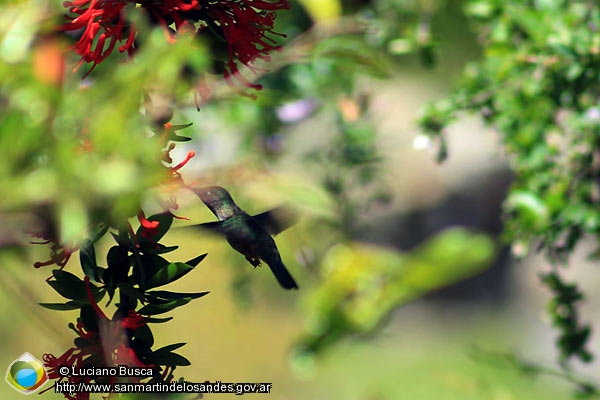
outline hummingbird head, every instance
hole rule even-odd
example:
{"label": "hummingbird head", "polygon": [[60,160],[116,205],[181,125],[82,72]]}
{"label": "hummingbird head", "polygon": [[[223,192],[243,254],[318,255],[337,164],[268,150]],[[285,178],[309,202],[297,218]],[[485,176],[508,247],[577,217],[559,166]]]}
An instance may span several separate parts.
{"label": "hummingbird head", "polygon": [[222,220],[231,217],[237,208],[238,208],[228,191],[222,187],[218,186],[195,188],[193,190],[203,202],[219,220]]}

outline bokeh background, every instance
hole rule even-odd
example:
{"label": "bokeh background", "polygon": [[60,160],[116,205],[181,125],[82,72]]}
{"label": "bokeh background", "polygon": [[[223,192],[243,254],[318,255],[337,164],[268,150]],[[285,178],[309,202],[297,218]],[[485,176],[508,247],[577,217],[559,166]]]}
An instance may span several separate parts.
{"label": "bokeh background", "polygon": [[[351,335],[310,356],[299,356],[295,349],[310,327],[311,298],[320,286],[314,266],[328,256],[322,242],[335,233],[324,221],[334,214],[336,198],[324,189],[321,181],[328,165],[308,162],[305,154],[327,146],[337,123],[321,102],[328,101],[336,108],[335,98],[287,104],[301,116],[290,121],[282,117],[268,135],[243,120],[254,118],[261,103],[228,101],[185,112],[181,122],[194,121],[194,141],[177,149],[179,155],[193,148],[198,153],[182,173],[187,180],[225,185],[247,212],[258,213],[288,202],[299,208],[300,222],[276,238],[283,259],[301,287],[297,293],[281,290],[266,267],[253,269],[221,239],[181,229],[168,234],[165,244],[180,245],[175,257],[186,260],[208,251],[209,255],[187,278],[173,284],[169,289],[180,291],[211,291],[210,295],[169,313],[175,320],[154,330],[157,344],[187,342],[180,352],[193,363],[176,371],[190,381],[273,382],[273,389],[270,395],[246,394],[257,399],[440,399],[567,399],[572,395],[572,386],[551,374],[526,374],[510,362],[511,356],[555,369],[558,353],[554,346],[555,334],[544,311],[550,294],[539,283],[538,272],[549,268],[543,257],[534,255],[516,261],[519,250],[502,245],[502,203],[511,182],[511,174],[496,133],[485,129],[479,121],[465,116],[448,130],[449,159],[441,165],[435,162],[435,145],[420,137],[415,121],[424,105],[447,94],[467,63],[481,56],[476,39],[461,11],[461,1],[446,1],[432,13],[432,33],[439,41],[435,66],[426,68],[418,54],[395,55],[388,77],[358,76],[351,99],[368,98],[360,117],[374,128],[376,150],[381,159],[376,180],[385,191],[385,200],[353,213],[352,230],[343,233],[354,243],[392,250],[401,255],[409,252],[449,227],[466,227],[489,236],[498,249],[484,270],[458,283],[437,289],[394,310],[377,331],[365,336]],[[73,337],[65,327],[77,313],[44,310],[36,303],[61,301],[45,281],[51,270],[30,267],[45,254],[41,246],[25,251],[3,251],[0,255],[0,365],[7,366],[25,351],[39,358],[45,353],[60,354],[72,345]],[[580,310],[585,321],[600,323],[600,280],[596,266],[585,260],[592,244],[584,244],[573,258],[569,276],[579,281],[587,299]],[[215,218],[189,193],[181,192],[179,213],[201,223]],[[582,376],[597,379],[600,375],[600,363],[574,367]],[[372,197],[375,189],[355,186],[351,197],[360,203]],[[0,385],[0,397],[11,399],[20,397],[8,385]],[[594,334],[590,350],[600,353],[600,339]],[[77,257],[66,266],[68,271],[79,271]],[[251,150],[260,145],[273,151],[257,154]],[[205,397],[228,399],[235,395],[213,394]],[[61,395],[46,393],[44,398],[59,399]]]}

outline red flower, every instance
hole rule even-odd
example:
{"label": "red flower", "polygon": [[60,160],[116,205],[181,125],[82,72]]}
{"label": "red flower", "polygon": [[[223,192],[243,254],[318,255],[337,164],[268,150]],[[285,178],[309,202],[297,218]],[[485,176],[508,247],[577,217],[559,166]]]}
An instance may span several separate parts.
{"label": "red flower", "polygon": [[84,62],[93,64],[89,72],[99,63],[108,57],[118,42],[126,41],[118,50],[122,52],[127,51],[129,55],[133,54],[134,48],[135,31],[132,26],[127,26],[127,22],[123,15],[123,11],[128,2],[121,0],[77,0],[64,2],[64,6],[69,8],[69,12],[78,15],[72,18],[70,22],[61,27],[66,31],[85,30],[74,47],[75,52],[82,57],[79,66]]}
{"label": "red flower", "polygon": [[229,0],[211,1],[207,0],[203,2],[206,8],[206,12],[213,21],[217,21],[228,44],[229,59],[226,65],[225,77],[229,82],[232,74],[245,85],[260,90],[260,85],[252,84],[242,77],[237,66],[236,60],[253,69],[251,63],[258,58],[269,61],[269,51],[281,49],[268,34],[279,36],[285,36],[274,31],[275,10],[290,9],[290,3],[286,0],[267,1],[261,0]]}
{"label": "red flower", "polygon": [[[100,308],[94,298],[90,288],[89,277],[84,278],[87,296],[95,312],[99,330],[95,331],[84,326],[82,322],[78,322],[73,328],[80,338],[75,341],[76,346],[69,349],[62,355],[58,357],[51,354],[44,354],[43,359],[49,378],[61,382],[65,380],[72,384],[83,382],[89,383],[93,379],[87,376],[77,375],[64,376],[58,372],[61,366],[66,366],[77,369],[83,367],[103,367],[121,365],[125,365],[137,367],[154,367],[141,362],[129,345],[124,329],[134,330],[147,324],[145,319],[133,310],[129,311],[128,315],[121,320],[116,319],[110,320]],[[63,393],[66,398],[72,400],[89,400],[89,393],[83,392],[78,392],[73,394]],[[110,376],[109,381],[114,384],[116,378]],[[94,363],[89,362],[94,359]]]}
{"label": "red flower", "polygon": [[147,13],[150,20],[162,26],[170,35],[172,31],[170,26],[174,26],[175,32],[192,27],[197,34],[209,27],[227,41],[229,58],[225,66],[225,79],[231,83],[231,75],[246,86],[260,89],[260,85],[252,84],[239,74],[238,62],[253,69],[251,64],[258,58],[269,61],[269,51],[280,50],[272,36],[284,36],[273,30],[277,10],[291,8],[288,0],[136,0],[76,0],[63,3],[74,16],[70,17],[71,21],[62,26],[63,31],[85,30],[73,48],[81,57],[81,62],[92,63],[92,68],[109,56],[117,44],[123,43],[117,49],[132,55],[135,49],[134,42],[136,35],[135,27],[125,19],[125,10],[127,6],[133,9],[138,4]]}
{"label": "red flower", "polygon": [[[57,379],[57,383],[59,383],[66,379],[69,383],[74,384],[81,382],[90,383],[90,377],[76,376],[71,376],[67,377],[60,375],[58,371],[61,366],[66,366],[78,368],[82,367],[83,358],[88,355],[82,350],[76,347],[75,347],[68,350],[58,358],[51,354],[44,354],[43,359],[49,379]],[[89,393],[85,392],[76,392],[72,394],[66,392],[62,394],[69,400],[89,400]],[[55,386],[51,386],[40,393],[42,393],[53,388]]]}
{"label": "red flower", "polygon": [[137,215],[137,216],[142,228],[141,233],[142,236],[149,239],[157,234],[160,225],[159,221],[149,221],[145,216],[144,211],[140,210]]}

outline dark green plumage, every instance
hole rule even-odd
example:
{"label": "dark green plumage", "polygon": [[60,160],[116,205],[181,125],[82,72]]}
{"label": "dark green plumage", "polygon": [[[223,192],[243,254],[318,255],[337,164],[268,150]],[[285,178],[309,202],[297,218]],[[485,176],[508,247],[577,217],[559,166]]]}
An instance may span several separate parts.
{"label": "dark green plumage", "polygon": [[225,188],[214,186],[215,187],[198,188],[193,190],[220,221],[196,225],[194,227],[206,229],[223,234],[230,245],[237,251],[244,255],[247,260],[255,267],[260,265],[261,259],[268,265],[282,287],[286,289],[298,289],[297,284],[284,265],[272,236],[284,230],[291,224],[290,214],[280,207],[255,216],[251,216],[237,206]]}

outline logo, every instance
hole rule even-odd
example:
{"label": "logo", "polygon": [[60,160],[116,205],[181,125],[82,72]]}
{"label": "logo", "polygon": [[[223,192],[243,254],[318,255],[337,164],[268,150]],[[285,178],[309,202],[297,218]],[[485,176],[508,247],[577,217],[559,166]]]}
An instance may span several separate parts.
{"label": "logo", "polygon": [[30,394],[38,390],[48,379],[46,372],[42,363],[31,355],[32,354],[26,352],[21,357],[16,360],[8,367],[6,375],[6,381],[16,390],[24,394]]}

